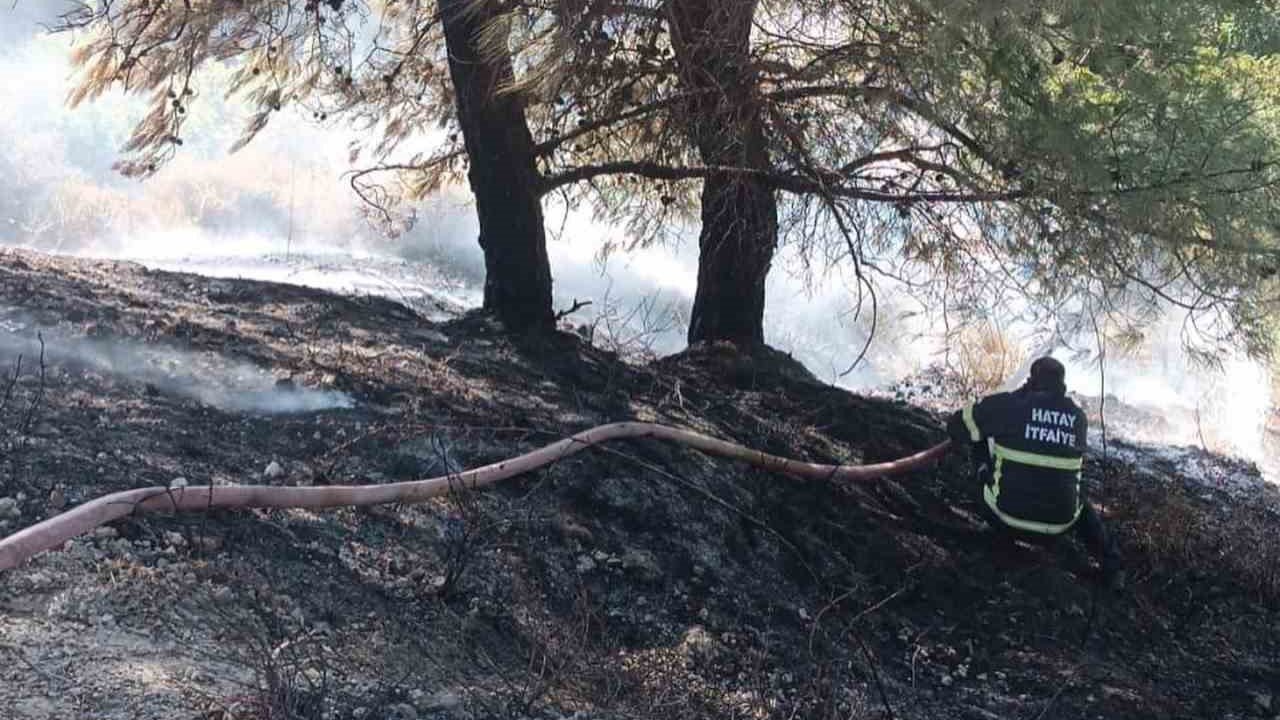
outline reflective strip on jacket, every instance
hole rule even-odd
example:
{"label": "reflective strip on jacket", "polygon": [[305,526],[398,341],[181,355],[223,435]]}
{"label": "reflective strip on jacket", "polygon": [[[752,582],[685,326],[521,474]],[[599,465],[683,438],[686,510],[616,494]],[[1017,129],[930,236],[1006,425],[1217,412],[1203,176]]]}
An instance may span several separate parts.
{"label": "reflective strip on jacket", "polygon": [[985,460],[982,473],[984,501],[1000,520],[1012,528],[1028,532],[1053,535],[1060,534],[1071,528],[1079,516],[1083,503],[1081,478],[1087,441],[1087,419],[1083,411],[1065,394],[1024,390],[992,395],[953,414],[948,423],[949,434],[959,444],[973,444],[976,453]]}

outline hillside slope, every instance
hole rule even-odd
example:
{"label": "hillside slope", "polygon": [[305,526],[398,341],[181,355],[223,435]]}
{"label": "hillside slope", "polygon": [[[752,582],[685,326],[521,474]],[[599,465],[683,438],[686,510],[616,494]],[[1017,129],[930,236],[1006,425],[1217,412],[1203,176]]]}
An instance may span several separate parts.
{"label": "hillside slope", "polygon": [[[0,576],[0,704],[8,718],[819,718],[1280,717],[1280,520],[1274,488],[1253,482],[1249,493],[1209,488],[1188,472],[1250,479],[1253,470],[1203,455],[1176,465],[1132,446],[1089,461],[1089,474],[1131,561],[1131,589],[1118,597],[1094,592],[1092,567],[1074,546],[994,548],[969,506],[963,457],[909,478],[850,486],[800,482],[653,442],[627,442],[575,456],[488,492],[458,494],[427,504],[329,512],[229,512],[129,519]],[[128,487],[173,483],[363,483],[417,478],[495,461],[599,423],[635,418],[693,428],[771,452],[823,462],[870,463],[920,450],[941,438],[939,417],[904,404],[864,399],[820,383],[783,355],[740,357],[725,348],[701,348],[637,368],[568,335],[536,344],[511,342],[479,315],[436,324],[389,300],[336,296],[297,287],[152,272],[138,266],[7,252],[0,261],[0,320],[6,364],[25,354],[0,419],[0,533],[28,525],[60,506]],[[37,327],[47,343],[43,381],[33,359]]]}

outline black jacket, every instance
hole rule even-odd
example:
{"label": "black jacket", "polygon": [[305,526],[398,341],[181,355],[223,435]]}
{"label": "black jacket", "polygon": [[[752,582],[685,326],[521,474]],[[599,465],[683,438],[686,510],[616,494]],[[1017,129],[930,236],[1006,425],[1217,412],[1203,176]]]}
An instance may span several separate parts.
{"label": "black jacket", "polygon": [[948,433],[957,444],[975,444],[975,453],[984,466],[981,470],[985,502],[1005,524],[1016,529],[1045,534],[1059,534],[1069,529],[1078,517],[1082,507],[1081,475],[1087,443],[1087,419],[1083,411],[1063,393],[1034,391],[1024,388],[1014,392],[992,395],[953,414],[948,420]]}

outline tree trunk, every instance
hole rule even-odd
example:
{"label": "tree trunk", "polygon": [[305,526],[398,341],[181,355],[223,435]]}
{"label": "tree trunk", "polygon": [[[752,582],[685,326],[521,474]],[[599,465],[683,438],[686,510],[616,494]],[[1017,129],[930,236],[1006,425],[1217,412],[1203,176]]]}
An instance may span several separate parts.
{"label": "tree trunk", "polygon": [[481,31],[499,16],[496,1],[439,0],[460,126],[469,160],[469,182],[475,196],[486,269],[484,308],[496,314],[509,331],[549,330],[555,325],[551,291],[551,280],[533,139],[518,94],[501,92],[514,78],[512,60],[505,46],[497,49],[482,47]]}
{"label": "tree trunk", "polygon": [[[668,7],[673,44],[683,88],[699,93],[687,106],[690,135],[705,165],[768,169],[770,162],[755,73],[750,56],[750,32],[758,0],[670,0]],[[766,181],[731,173],[708,176],[703,186],[698,283],[688,337],[689,342],[727,340],[744,347],[762,345],[765,283],[778,240],[778,213],[775,192]]]}

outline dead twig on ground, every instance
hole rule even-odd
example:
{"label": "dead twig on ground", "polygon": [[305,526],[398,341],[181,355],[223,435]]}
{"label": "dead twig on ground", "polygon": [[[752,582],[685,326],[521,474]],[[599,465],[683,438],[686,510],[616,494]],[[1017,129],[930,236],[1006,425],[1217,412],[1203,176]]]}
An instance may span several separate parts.
{"label": "dead twig on ground", "polygon": [[50,682],[57,684],[71,684],[71,680],[65,676],[43,669],[31,660],[22,649],[15,645],[4,642],[0,642],[0,650],[5,650],[17,658],[23,664]]}
{"label": "dead twig on ground", "polygon": [[892,720],[896,717],[888,696],[887,690],[881,677],[875,657],[859,633],[855,631],[850,631],[850,635],[858,644],[867,661],[880,698],[885,708],[888,718]]}

